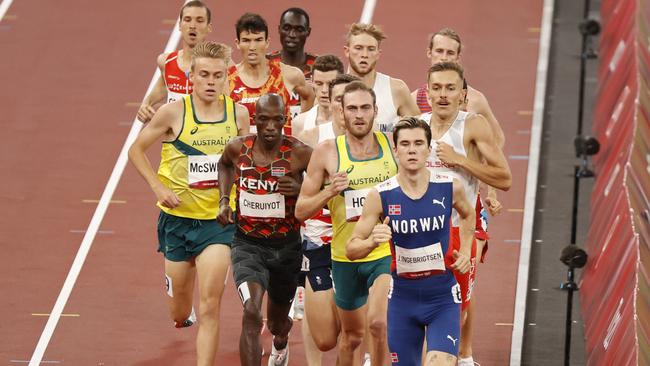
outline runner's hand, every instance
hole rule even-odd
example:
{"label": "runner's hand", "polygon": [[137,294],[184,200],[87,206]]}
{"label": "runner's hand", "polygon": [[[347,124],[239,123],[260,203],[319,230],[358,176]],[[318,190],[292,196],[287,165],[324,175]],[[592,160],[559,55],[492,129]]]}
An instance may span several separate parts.
{"label": "runner's hand", "polygon": [[441,141],[437,141],[436,153],[439,160],[440,160],[448,166],[453,167],[459,164],[462,160],[463,156],[455,152],[453,147]]}
{"label": "runner's hand", "polygon": [[334,196],[338,194],[348,188],[348,178],[346,172],[337,172],[330,178],[330,183],[326,188],[331,192],[331,196]]}
{"label": "runner's hand", "polygon": [[375,225],[372,231],[371,235],[373,239],[374,245],[378,246],[383,243],[388,242],[392,237],[392,230],[388,225],[390,218],[389,216],[386,216],[383,222]]}
{"label": "runner's hand", "polygon": [[172,190],[160,183],[160,184],[154,187],[153,189],[158,201],[162,206],[169,208],[173,208],[178,207],[181,203],[180,199]]}
{"label": "runner's hand", "polygon": [[234,223],[233,218],[233,212],[228,201],[224,200],[224,203],[221,205],[219,215],[217,216],[217,220],[220,224],[226,226],[224,225],[232,224]]}
{"label": "runner's hand", "polygon": [[499,214],[503,208],[501,203],[498,201],[497,197],[496,190],[492,189],[489,189],[488,192],[487,196],[485,199],[485,204],[487,209],[491,216],[495,216]]}
{"label": "runner's hand", "polygon": [[140,107],[139,108],[137,115],[138,120],[139,120],[144,123],[148,123],[154,115],[156,111],[155,110],[152,106],[146,103],[142,103]]}
{"label": "runner's hand", "polygon": [[451,268],[461,273],[462,274],[464,274],[468,272],[470,268],[470,260],[469,256],[463,253],[456,250],[455,251],[454,249],[452,254],[455,260],[455,261],[451,266]]}
{"label": "runner's hand", "polygon": [[278,178],[278,187],[277,192],[282,194],[286,196],[297,196],[300,192],[301,185],[296,179],[289,175],[285,175]]}

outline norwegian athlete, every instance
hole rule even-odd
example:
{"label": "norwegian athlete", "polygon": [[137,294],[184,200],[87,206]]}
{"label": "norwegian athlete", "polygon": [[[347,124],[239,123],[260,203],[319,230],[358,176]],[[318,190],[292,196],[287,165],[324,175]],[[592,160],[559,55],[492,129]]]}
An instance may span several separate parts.
{"label": "norwegian athlete", "polygon": [[[234,232],[234,225],[221,225],[216,222],[220,192],[217,185],[217,162],[227,142],[235,136],[248,133],[248,117],[246,108],[233,102],[229,97],[220,94],[227,80],[227,64],[230,58],[230,48],[224,45],[208,41],[193,48],[190,75],[194,88],[191,94],[161,107],[133,144],[129,151],[130,160],[149,185],[156,196],[161,211],[158,223],[159,251],[165,255],[165,274],[170,314],[177,328],[190,326],[195,320],[192,304],[195,276],[199,281],[199,313],[200,321],[196,343],[197,349],[197,365],[213,365],[218,344],[220,303],[227,269],[230,263],[230,245]],[[145,154],[150,145],[163,138],[160,166],[156,175]]]}
{"label": "norwegian athlete", "polygon": [[[474,209],[466,198],[462,183],[448,176],[433,174],[426,167],[426,161],[430,153],[431,131],[424,121],[412,117],[398,121],[393,132],[393,139],[400,170],[396,176],[378,185],[368,193],[361,217],[348,241],[347,250],[352,251],[370,251],[390,239],[392,255],[391,273],[392,284],[388,305],[388,340],[392,365],[416,366],[421,364],[420,354],[426,333],[427,345],[426,365],[455,365],[460,331],[460,288],[449,268],[466,273],[470,267],[469,256],[474,230]],[[459,250],[453,249],[449,244],[452,207],[459,213],[460,219],[461,246]]]}

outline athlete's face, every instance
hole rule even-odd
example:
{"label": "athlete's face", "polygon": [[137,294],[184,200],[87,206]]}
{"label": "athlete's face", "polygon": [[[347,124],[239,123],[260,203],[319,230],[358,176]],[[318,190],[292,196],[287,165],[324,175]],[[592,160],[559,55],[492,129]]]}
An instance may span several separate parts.
{"label": "athlete's face", "polygon": [[310,33],[311,29],[308,24],[306,18],[302,15],[289,12],[284,15],[278,28],[280,40],[282,47],[285,51],[294,52],[303,50],[306,41]]}
{"label": "athlete's face", "polygon": [[281,138],[283,128],[285,124],[286,120],[283,106],[279,103],[266,103],[265,105],[257,105],[255,115],[255,126],[256,124],[258,138],[268,144],[273,144]]}
{"label": "athlete's face", "polygon": [[381,53],[378,42],[375,38],[370,35],[365,33],[351,36],[348,45],[344,47],[344,52],[350,66],[355,73],[361,76],[365,75],[374,70]]}
{"label": "athlete's face", "polygon": [[411,128],[409,129],[401,129],[399,132],[396,146],[394,148],[399,164],[400,169],[403,169],[411,171],[422,169],[426,169],[426,161],[431,151],[430,145],[427,142],[425,131],[420,128]]}
{"label": "athlete's face", "polygon": [[459,52],[460,46],[458,42],[446,36],[440,35],[436,35],[433,39],[429,49],[427,49],[427,56],[431,61],[431,65],[441,62],[448,62],[446,61],[459,62],[460,60],[460,56]]}
{"label": "athlete's face", "polygon": [[335,124],[339,127],[340,131],[345,129],[345,120],[343,115],[342,102],[342,98],[344,89],[347,84],[336,84],[332,89],[330,106],[330,110],[332,114],[333,122]]}
{"label": "athlete's face", "polygon": [[207,9],[203,7],[189,7],[184,9],[180,21],[179,26],[183,42],[192,48],[205,40],[207,36],[211,31],[211,25],[208,21],[207,13]]}
{"label": "athlete's face", "polygon": [[369,92],[362,90],[357,90],[344,95],[342,101],[344,119],[346,128],[354,137],[361,138],[367,135],[371,132],[377,111],[377,109],[373,102],[373,98]]}
{"label": "athlete's face", "polygon": [[332,80],[337,76],[338,72],[335,70],[325,72],[317,70],[314,70],[312,76],[312,80],[318,100],[318,104],[322,106],[327,108],[330,106],[329,95],[329,86]]}
{"label": "athlete's face", "polygon": [[444,118],[455,114],[459,109],[461,104],[464,99],[464,93],[462,89],[462,80],[457,72],[452,70],[432,72],[429,77],[428,92],[429,100],[433,110],[437,115]]}
{"label": "athlete's face", "polygon": [[190,72],[190,79],[193,84],[193,95],[206,102],[215,101],[224,89],[227,78],[227,66],[225,60],[201,57],[194,60],[192,68]]}
{"label": "athlete's face", "polygon": [[236,42],[237,47],[240,51],[244,62],[253,66],[257,65],[263,62],[269,46],[269,40],[265,32],[253,33],[245,30],[240,33],[240,37]]}

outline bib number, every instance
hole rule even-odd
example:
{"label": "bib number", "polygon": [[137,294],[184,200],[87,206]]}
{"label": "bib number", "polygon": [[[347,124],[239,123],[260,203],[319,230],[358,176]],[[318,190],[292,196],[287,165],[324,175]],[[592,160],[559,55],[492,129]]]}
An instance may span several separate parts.
{"label": "bib number", "polygon": [[240,189],[239,204],[238,210],[239,209],[242,216],[245,216],[255,218],[285,218],[285,200],[283,195],[279,193],[276,193],[260,195],[252,194]]}
{"label": "bib number", "polygon": [[440,243],[436,243],[424,247],[408,249],[395,245],[396,267],[397,275],[401,277],[410,278],[417,278],[430,276],[433,271],[445,271],[444,257]]}
{"label": "bib number", "polygon": [[217,164],[222,154],[216,154],[212,155],[188,155],[188,182],[190,188],[199,189],[206,189],[218,187],[218,181]]}
{"label": "bib number", "polygon": [[366,188],[367,189],[348,190],[344,192],[344,196],[346,211],[346,221],[357,221],[361,215],[364,203],[367,195],[370,189]]}

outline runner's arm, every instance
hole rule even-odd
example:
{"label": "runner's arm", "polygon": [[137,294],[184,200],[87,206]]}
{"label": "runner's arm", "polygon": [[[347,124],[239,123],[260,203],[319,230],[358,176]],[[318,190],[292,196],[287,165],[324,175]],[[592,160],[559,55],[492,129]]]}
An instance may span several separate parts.
{"label": "runner's arm", "polygon": [[[230,200],[229,194],[234,183],[235,177],[236,160],[241,149],[241,138],[236,138],[227,143],[217,165],[219,190],[222,193],[219,201],[219,213],[217,217],[217,221],[224,225],[233,223],[232,216],[232,210],[229,204]],[[227,194],[223,192],[228,192]]]}
{"label": "runner's arm", "polygon": [[163,53],[158,56],[157,63],[161,75],[156,82],[152,90],[144,99],[137,113],[137,118],[144,123],[149,122],[155,113],[156,111],[155,105],[164,102],[167,91],[163,78],[165,61],[167,54]]}
{"label": "runner's arm", "polygon": [[460,237],[460,253],[453,253],[456,260],[452,267],[462,273],[469,271],[472,244],[474,237],[476,220],[475,215],[475,211],[472,204],[468,200],[462,184],[459,180],[454,179],[453,186],[453,207],[458,212],[460,219],[459,231]]}
{"label": "runner's arm", "polygon": [[180,201],[176,195],[158,179],[157,175],[147,157],[145,152],[153,143],[165,136],[169,137],[173,132],[172,122],[176,120],[180,120],[180,113],[179,104],[174,103],[163,106],[158,113],[156,113],[150,123],[144,127],[130,148],[128,155],[131,162],[139,173],[149,185],[160,203],[167,207],[173,208],[179,205]]}
{"label": "runner's arm", "polygon": [[371,252],[381,244],[391,240],[391,230],[388,224],[389,218],[385,217],[384,221],[380,223],[380,219],[383,212],[380,195],[376,189],[371,189],[368,193],[363,208],[362,214],[359,220],[356,224],[353,232],[346,245],[346,257],[351,260],[356,260],[364,258]]}
{"label": "runner's arm", "polygon": [[412,97],[408,88],[405,82],[399,79],[391,78],[391,87],[396,109],[399,116],[417,116],[421,114],[419,109],[416,103]]}
{"label": "runner's arm", "polygon": [[301,114],[312,108],[315,100],[315,93],[312,86],[307,84],[303,72],[299,69],[295,67],[283,64],[282,63],[283,72],[285,76],[288,86],[290,86],[292,91],[300,96]]}
{"label": "runner's arm", "polygon": [[310,160],[303,181],[296,205],[295,212],[295,216],[300,222],[310,218],[326,205],[329,200],[347,187],[347,176],[344,172],[336,174],[331,183],[322,189],[328,174],[326,165],[327,159],[323,158],[329,155],[327,151],[333,147],[333,141],[325,141],[317,146],[312,154],[315,158]]}
{"label": "runner's arm", "polygon": [[238,130],[238,135],[240,136],[248,134],[250,131],[250,122],[248,109],[239,103],[235,103],[236,113],[236,122]]}

